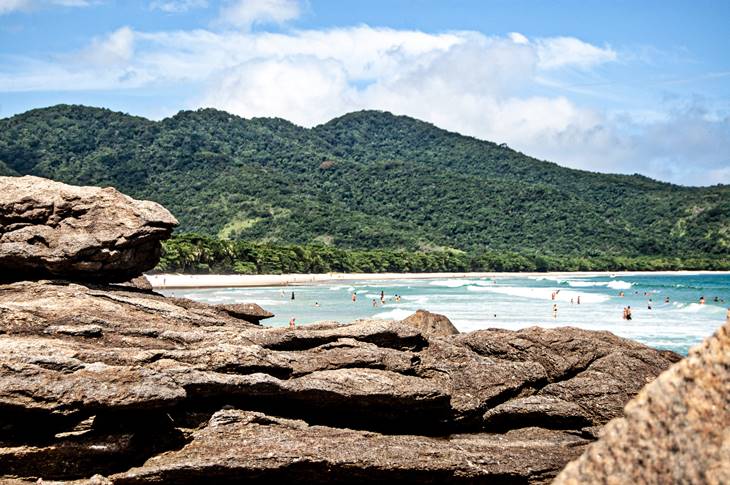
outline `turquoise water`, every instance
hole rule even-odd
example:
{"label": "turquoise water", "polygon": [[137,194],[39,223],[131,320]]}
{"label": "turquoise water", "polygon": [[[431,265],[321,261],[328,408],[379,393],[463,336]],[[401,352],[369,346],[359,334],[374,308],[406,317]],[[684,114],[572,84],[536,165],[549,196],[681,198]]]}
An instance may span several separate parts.
{"label": "turquoise water", "polygon": [[[213,303],[256,302],[277,316],[264,322],[269,325],[285,326],[293,316],[299,325],[324,320],[347,322],[360,318],[380,318],[403,319],[419,308],[446,315],[461,332],[493,327],[517,329],[534,325],[552,327],[569,325],[592,330],[608,330],[618,335],[636,340],[656,348],[670,349],[685,355],[689,348],[713,333],[725,320],[726,310],[730,305],[730,274],[718,275],[648,275],[601,277],[568,276],[508,277],[473,279],[354,281],[283,287],[212,289],[200,290],[170,290],[163,293]],[[633,321],[622,320],[624,306],[632,306]],[[386,294],[386,305],[379,304],[381,290]],[[552,306],[558,304],[557,318],[553,317]],[[699,305],[700,296],[705,296],[706,304]],[[350,296],[357,292],[357,301],[353,303]],[[394,300],[395,294],[401,295],[400,303]],[[552,292],[557,292],[555,302],[551,298]],[[373,298],[379,303],[375,308],[372,304]]]}

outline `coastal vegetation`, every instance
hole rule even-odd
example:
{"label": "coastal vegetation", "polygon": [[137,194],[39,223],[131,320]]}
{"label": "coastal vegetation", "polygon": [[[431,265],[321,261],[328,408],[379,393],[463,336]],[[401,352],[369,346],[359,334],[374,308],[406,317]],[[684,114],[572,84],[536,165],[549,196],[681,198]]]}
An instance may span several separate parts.
{"label": "coastal vegetation", "polygon": [[[682,187],[635,175],[613,175],[574,170],[532,158],[506,146],[452,133],[415,119],[376,111],[354,112],[308,130],[281,119],[265,118],[243,119],[218,110],[184,111],[158,122],[105,109],[60,105],[0,120],[0,175],[36,175],[78,185],[113,186],[131,196],[160,202],[180,220],[179,232],[193,234],[169,241],[161,268],[168,270],[246,272],[323,271],[387,271],[603,269],[722,269],[730,253],[730,186]],[[235,256],[225,255],[231,247]]]}
{"label": "coastal vegetation", "polygon": [[520,253],[487,251],[470,253],[454,250],[428,251],[339,249],[324,245],[277,245],[227,240],[193,234],[177,235],[163,243],[163,254],[156,271],[165,272],[228,274],[266,274],[343,272],[348,273],[419,272],[484,272],[605,271],[730,270],[730,259],[717,257],[683,258],[648,256],[629,257],[623,256],[550,256],[533,252]]}

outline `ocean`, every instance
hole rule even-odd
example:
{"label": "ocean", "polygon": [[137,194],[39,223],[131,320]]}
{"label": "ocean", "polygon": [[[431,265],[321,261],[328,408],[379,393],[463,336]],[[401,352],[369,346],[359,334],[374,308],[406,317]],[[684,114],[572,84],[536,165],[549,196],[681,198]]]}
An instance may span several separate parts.
{"label": "ocean", "polygon": [[[299,325],[325,320],[348,322],[362,318],[403,319],[420,308],[446,315],[461,332],[487,328],[518,329],[535,325],[543,327],[573,326],[593,330],[606,330],[660,349],[670,349],[686,356],[689,348],[713,333],[725,321],[727,309],[730,305],[730,275],[660,275],[642,274],[631,276],[511,276],[477,279],[448,279],[426,280],[342,281],[283,287],[165,290],[161,293],[212,303],[235,303],[254,302],[277,315],[263,323],[273,326],[286,326],[293,316]],[[622,319],[623,307],[631,306],[633,319],[629,321]],[[386,304],[380,304],[380,291],[385,293]],[[354,303],[351,298],[353,292],[358,295]],[[557,304],[557,316],[553,312],[553,304]],[[702,296],[706,304],[699,304]]]}

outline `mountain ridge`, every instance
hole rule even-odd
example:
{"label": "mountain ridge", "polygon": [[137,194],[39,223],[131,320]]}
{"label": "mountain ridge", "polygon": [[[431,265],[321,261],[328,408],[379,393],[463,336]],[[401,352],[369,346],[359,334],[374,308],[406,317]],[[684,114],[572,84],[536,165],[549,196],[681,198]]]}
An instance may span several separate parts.
{"label": "mountain ridge", "polygon": [[183,111],[158,122],[102,108],[59,104],[0,119],[0,172],[43,176],[74,184],[111,185],[133,196],[159,201],[179,217],[184,231],[264,242],[304,244],[319,243],[348,248],[397,248],[411,250],[435,248],[544,251],[555,254],[647,254],[680,255],[692,250],[698,254],[727,254],[730,247],[730,186],[688,187],[657,181],[641,175],[606,174],[573,169],[535,159],[502,145],[443,130],[430,123],[381,111],[366,110],[347,114],[308,129],[280,118],[244,118],[214,109]]}

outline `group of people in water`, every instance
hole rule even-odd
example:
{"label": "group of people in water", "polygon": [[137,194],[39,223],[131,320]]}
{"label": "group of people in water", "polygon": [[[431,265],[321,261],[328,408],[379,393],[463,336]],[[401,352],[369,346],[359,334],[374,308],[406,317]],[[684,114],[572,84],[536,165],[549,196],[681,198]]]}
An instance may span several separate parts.
{"label": "group of people in water", "polygon": [[[623,309],[622,320],[632,320],[632,311],[631,306],[625,306]],[[647,309],[652,311],[653,302],[650,292],[644,292],[644,296],[649,297],[647,303]],[[552,303],[552,315],[554,319],[557,319],[558,313],[558,303]],[[571,304],[578,303],[576,304],[581,304],[581,298],[579,294],[577,297],[569,299]],[[551,293],[551,300],[555,301],[561,290],[559,289]],[[712,302],[719,303],[724,303],[723,299],[715,295]],[[664,304],[670,304],[670,296],[665,296],[663,300]],[[699,300],[699,304],[704,305],[706,301],[704,296],[700,296]],[[618,294],[619,297],[624,297],[625,295],[624,291],[620,291]],[[639,291],[633,292],[638,295]]]}
{"label": "group of people in water", "polygon": [[[376,307],[380,305],[385,305],[389,300],[397,303],[401,301],[401,295],[395,294],[391,297],[387,299],[384,291],[382,289],[378,298],[372,298],[372,306]],[[632,320],[633,316],[631,306],[624,306],[622,316],[622,320]],[[650,292],[644,292],[644,296],[648,297],[647,306],[647,310],[652,310],[653,302]],[[571,305],[576,304],[581,305],[581,294],[570,298]],[[552,303],[552,315],[555,320],[558,316],[558,303]],[[551,292],[551,300],[555,301],[559,295],[560,289]],[[358,299],[358,295],[356,291],[351,292],[351,302],[356,303]],[[293,316],[289,323],[289,328],[296,328],[296,322]],[[715,295],[712,302],[719,303],[724,303],[724,300]],[[663,300],[664,304],[670,304],[670,296],[665,296]],[[704,295],[699,298],[699,304],[704,305],[706,302]],[[292,290],[290,299],[295,301],[295,294]],[[618,297],[625,297],[624,291],[618,293]],[[319,301],[315,301],[314,306],[320,307]],[[639,295],[640,291],[635,291],[634,294]],[[285,292],[282,290],[282,297]]]}
{"label": "group of people in water", "polygon": [[[372,306],[376,308],[379,304],[382,305],[386,305],[386,295],[382,289],[380,293],[379,303],[378,304],[378,299],[374,298],[372,300]],[[351,295],[351,299],[353,303],[356,303],[358,298],[357,296],[357,292],[353,291]],[[396,294],[390,299],[396,302],[401,302],[401,295]]]}

